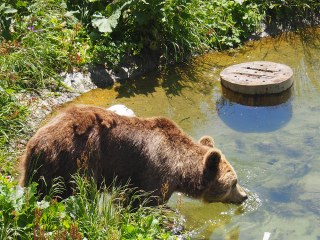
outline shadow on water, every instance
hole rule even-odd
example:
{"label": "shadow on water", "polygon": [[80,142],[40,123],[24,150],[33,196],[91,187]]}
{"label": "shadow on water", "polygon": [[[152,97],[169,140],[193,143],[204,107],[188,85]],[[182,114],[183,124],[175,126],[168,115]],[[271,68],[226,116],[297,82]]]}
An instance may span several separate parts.
{"label": "shadow on water", "polygon": [[198,93],[207,94],[211,93],[212,83],[209,81],[200,81],[202,73],[209,70],[212,66],[209,65],[200,67],[201,66],[194,67],[194,63],[192,61],[182,64],[178,67],[170,67],[166,69],[161,72],[154,72],[146,76],[134,79],[127,80],[123,81],[115,87],[115,90],[118,94],[117,98],[129,98],[133,97],[137,95],[146,95],[152,94],[156,92],[156,88],[160,88],[164,90],[165,94],[168,98],[175,96],[179,96],[183,95],[183,90],[188,89]]}
{"label": "shadow on water", "polygon": [[[146,96],[155,92],[156,92],[156,88],[160,86],[159,76],[157,74],[153,73],[147,77],[143,77],[138,79],[128,80],[122,81],[119,85],[115,86],[114,90],[118,93],[116,98],[131,98],[137,95],[144,95]],[[148,84],[145,83],[148,82]]]}
{"label": "shadow on water", "polygon": [[[276,4],[274,7],[267,8],[266,11],[266,22],[265,20],[266,27],[265,31],[270,34],[277,35],[283,32],[293,32],[300,31],[311,26],[311,27],[315,27],[319,26],[320,22],[319,14],[320,12],[320,6],[316,3],[317,1],[289,1],[285,3]],[[282,4],[288,5],[286,7],[281,7]]]}
{"label": "shadow on water", "polygon": [[223,95],[217,100],[216,107],[218,115],[223,122],[229,127],[240,132],[271,132],[279,129],[286,125],[290,120],[292,116],[292,105],[290,100],[291,94],[291,88],[280,94],[264,95],[259,95],[251,96],[233,92],[223,87],[222,88]]}

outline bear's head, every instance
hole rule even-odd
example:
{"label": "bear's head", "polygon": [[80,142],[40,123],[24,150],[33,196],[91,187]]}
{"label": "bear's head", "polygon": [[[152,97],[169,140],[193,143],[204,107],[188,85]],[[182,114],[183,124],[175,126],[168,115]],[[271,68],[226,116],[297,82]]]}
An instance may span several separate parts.
{"label": "bear's head", "polygon": [[221,151],[214,147],[214,143],[212,138],[208,137],[204,137],[200,140],[200,144],[210,147],[207,153],[204,157],[204,172],[203,174],[205,187],[205,191],[203,192],[202,199],[206,202],[215,202],[234,203],[239,204],[247,199],[247,195],[243,188],[239,185],[237,175],[234,169],[221,152]]}

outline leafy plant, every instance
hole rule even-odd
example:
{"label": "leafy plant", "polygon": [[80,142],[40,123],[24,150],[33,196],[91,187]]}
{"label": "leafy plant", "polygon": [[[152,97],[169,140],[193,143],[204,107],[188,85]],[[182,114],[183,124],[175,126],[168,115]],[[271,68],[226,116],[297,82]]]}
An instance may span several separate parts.
{"label": "leafy plant", "polygon": [[112,2],[103,6],[102,1],[97,0],[93,2],[85,1],[85,7],[86,11],[74,11],[79,6],[75,3],[68,2],[68,5],[75,15],[78,16],[80,12],[86,12],[85,17],[80,18],[85,21],[86,28],[93,42],[93,61],[100,63],[105,63],[110,67],[119,63],[127,56],[133,56],[138,55],[142,52],[146,52],[151,51],[156,52],[169,62],[182,60],[187,56],[191,54],[200,53],[210,48],[218,49],[237,46],[253,32],[257,29],[262,17],[256,4],[252,4],[248,2],[240,3],[234,0],[223,1],[219,0],[212,1],[206,0],[207,1],[194,0],[190,1],[180,0],[176,1],[166,0],[153,0],[145,1],[133,0],[129,1],[121,0]]}
{"label": "leafy plant", "polygon": [[251,34],[259,29],[259,25],[263,19],[263,15],[260,14],[259,9],[257,5],[253,3],[249,3],[246,1],[241,2],[237,1],[224,1],[217,0],[213,1],[205,1],[205,4],[200,5],[205,16],[206,33],[205,34],[207,38],[208,44],[211,48],[216,49],[223,49],[237,46],[241,44]]}
{"label": "leafy plant", "polygon": [[10,29],[12,22],[13,16],[17,11],[16,9],[12,8],[12,6],[8,4],[4,3],[3,2],[0,6],[0,32],[3,37],[8,40],[9,39],[11,38]]}
{"label": "leafy plant", "polygon": [[11,177],[7,176],[0,175],[0,239],[15,239],[19,238],[26,239],[30,236],[30,232],[32,231],[34,212],[36,206],[37,200],[34,194],[35,190],[35,185],[30,186],[28,189],[24,190],[16,186]]}
{"label": "leafy plant", "polygon": [[88,38],[83,36],[82,26],[73,18],[69,16],[65,16],[66,11],[65,4],[54,1],[49,1],[37,0],[28,5],[28,15],[15,15],[16,20],[12,26],[15,39],[12,41],[2,41],[0,47],[0,69],[1,71],[0,76],[6,84],[12,88],[20,87],[23,88],[56,88],[60,86],[61,72],[66,71],[70,71],[74,67],[81,66],[88,58],[88,54],[87,50],[89,47]]}
{"label": "leafy plant", "polygon": [[163,208],[150,208],[146,207],[142,204],[134,212],[129,208],[124,207],[121,203],[128,189],[124,188],[112,188],[110,195],[105,191],[100,192],[93,180],[75,176],[75,193],[72,197],[59,202],[46,196],[41,202],[36,196],[36,184],[34,183],[25,189],[18,187],[11,177],[7,177],[0,175],[0,239],[85,239],[174,239],[176,238],[167,226],[171,220]]}
{"label": "leafy plant", "polygon": [[251,0],[251,2],[255,2],[259,7],[260,11],[266,13],[266,17],[265,22],[267,26],[272,26],[273,30],[285,31],[296,30],[300,28],[313,26],[317,26],[320,22],[319,18],[320,14],[320,2],[316,0],[269,0],[265,1],[257,0]]}

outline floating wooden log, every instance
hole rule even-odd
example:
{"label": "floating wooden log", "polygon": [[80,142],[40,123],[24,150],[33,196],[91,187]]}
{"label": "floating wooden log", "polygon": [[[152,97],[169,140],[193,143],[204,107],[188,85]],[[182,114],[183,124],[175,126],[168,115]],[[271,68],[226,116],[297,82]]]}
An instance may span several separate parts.
{"label": "floating wooden log", "polygon": [[272,62],[264,61],[256,61],[252,62],[249,62],[233,65],[223,70],[220,74],[221,81],[222,85],[231,90],[237,92],[250,95],[271,94],[279,93],[284,91],[291,87],[293,83],[293,71],[289,66],[282,64]]}

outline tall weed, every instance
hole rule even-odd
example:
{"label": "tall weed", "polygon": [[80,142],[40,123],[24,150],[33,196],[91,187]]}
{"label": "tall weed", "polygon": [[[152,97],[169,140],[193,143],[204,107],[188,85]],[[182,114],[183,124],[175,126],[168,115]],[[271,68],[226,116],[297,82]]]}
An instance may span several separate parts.
{"label": "tall weed", "polygon": [[[77,187],[74,195],[66,200],[67,211],[71,213],[74,220],[76,220],[79,228],[83,235],[90,239],[167,239],[170,237],[174,237],[169,228],[170,217],[165,214],[165,210],[161,208],[151,208],[145,206],[146,202],[143,200],[139,206],[135,206],[133,211],[131,203],[128,204],[127,200],[128,192],[132,191],[127,187],[116,187],[112,186],[99,191],[96,185],[92,179],[84,179],[75,175],[75,183]],[[136,193],[132,198],[142,200],[146,194]]]}

